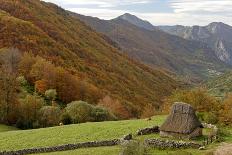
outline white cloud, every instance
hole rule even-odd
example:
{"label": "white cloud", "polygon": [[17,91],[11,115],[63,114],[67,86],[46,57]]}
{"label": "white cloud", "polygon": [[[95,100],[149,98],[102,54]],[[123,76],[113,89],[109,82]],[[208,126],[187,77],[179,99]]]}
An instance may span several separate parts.
{"label": "white cloud", "polygon": [[190,12],[199,13],[197,12],[213,13],[218,14],[216,13],[221,13],[223,14],[227,12],[232,13],[232,0],[175,0],[171,1],[171,7],[173,7],[175,12],[178,13],[192,13]]}
{"label": "white cloud", "polygon": [[[206,25],[212,22],[223,22],[232,25],[232,0],[170,0],[169,3],[170,6],[173,10],[173,12],[161,13],[150,12],[151,13],[143,13],[143,11],[147,9],[145,8],[139,12],[133,11],[116,9],[115,7],[120,8],[119,6],[144,3],[149,3],[157,0],[44,0],[58,4],[66,9],[77,13],[100,18],[105,19],[111,19],[123,14],[127,12],[149,21],[155,25],[173,25],[177,24],[184,25]],[[88,6],[92,5],[92,7]]]}
{"label": "white cloud", "polygon": [[97,7],[106,8],[121,6],[125,5],[138,4],[143,4],[148,3],[152,1],[155,1],[153,0],[43,0],[49,2],[53,2],[57,4],[66,5],[95,5]]}

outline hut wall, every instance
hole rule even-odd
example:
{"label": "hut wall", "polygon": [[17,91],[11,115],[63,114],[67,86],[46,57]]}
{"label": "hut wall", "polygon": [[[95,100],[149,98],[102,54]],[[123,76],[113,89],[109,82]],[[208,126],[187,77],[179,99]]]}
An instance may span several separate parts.
{"label": "hut wall", "polygon": [[198,136],[202,136],[202,128],[198,127],[200,128],[196,128],[189,136],[189,138],[198,137]]}
{"label": "hut wall", "polygon": [[172,132],[160,131],[160,136],[163,137],[177,138],[182,139],[190,139],[194,137],[197,137],[202,135],[202,128],[196,128],[192,133],[188,134],[184,134],[176,133]]}

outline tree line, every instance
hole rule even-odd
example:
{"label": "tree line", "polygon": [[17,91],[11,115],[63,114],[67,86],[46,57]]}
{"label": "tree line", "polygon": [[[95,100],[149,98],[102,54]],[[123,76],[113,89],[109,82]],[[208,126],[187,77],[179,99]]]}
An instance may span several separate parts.
{"label": "tree line", "polygon": [[11,125],[15,125],[20,128],[24,129],[44,127],[59,125],[60,124],[81,123],[89,121],[99,121],[123,119],[129,118],[132,116],[131,111],[125,105],[115,98],[114,100],[111,96],[95,86],[60,66],[57,66],[43,58],[29,53],[22,54],[18,49],[11,48],[9,49],[4,49],[0,50],[0,123]]}

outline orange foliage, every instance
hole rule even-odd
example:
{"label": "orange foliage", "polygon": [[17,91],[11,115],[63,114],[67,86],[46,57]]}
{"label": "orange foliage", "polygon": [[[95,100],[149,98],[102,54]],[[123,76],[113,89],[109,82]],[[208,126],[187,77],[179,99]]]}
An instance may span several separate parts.
{"label": "orange foliage", "polygon": [[48,89],[47,84],[48,83],[44,80],[39,80],[35,82],[35,88],[36,92],[41,93],[39,94],[44,94],[47,89]]}
{"label": "orange foliage", "polygon": [[220,119],[219,117],[220,122],[222,122],[226,124],[232,124],[232,94],[229,94],[226,98],[223,103],[223,106],[220,112]]}
{"label": "orange foliage", "polygon": [[130,113],[125,106],[120,103],[119,100],[115,100],[113,99],[109,96],[105,96],[104,98],[99,101],[98,105],[101,106],[105,107],[106,108],[114,114],[121,119],[127,119],[131,117],[132,117]]}

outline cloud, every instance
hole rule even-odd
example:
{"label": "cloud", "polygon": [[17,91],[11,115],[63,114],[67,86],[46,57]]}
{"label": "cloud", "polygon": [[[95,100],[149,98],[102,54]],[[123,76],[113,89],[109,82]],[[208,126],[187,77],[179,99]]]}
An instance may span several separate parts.
{"label": "cloud", "polygon": [[171,6],[177,14],[178,13],[193,13],[195,14],[204,12],[206,14],[212,14],[212,13],[216,14],[220,13],[221,14],[225,14],[229,13],[230,15],[232,12],[232,1],[230,0],[172,0],[171,2]]}
{"label": "cloud", "polygon": [[[223,22],[232,25],[232,0],[164,0],[146,0],[44,0],[47,1],[52,2],[57,4],[68,10],[81,14],[90,16],[97,17],[104,19],[111,19],[123,14],[127,12],[135,15],[141,18],[149,21],[155,25],[173,25],[177,24],[184,25],[206,25],[212,22]],[[166,3],[168,8],[168,12],[157,13],[155,9],[150,11],[151,12],[146,12],[146,6],[144,9],[143,5],[145,6],[150,5],[151,8],[155,3],[153,2],[160,2],[156,4]],[[131,10],[134,6],[127,9],[130,5],[140,6],[141,10]]]}
{"label": "cloud", "polygon": [[88,5],[94,5],[95,7],[106,8],[118,7],[119,6],[135,4],[145,4],[155,0],[44,0],[48,2],[53,2],[57,4],[68,5],[80,5],[78,6],[85,5],[85,6]]}

